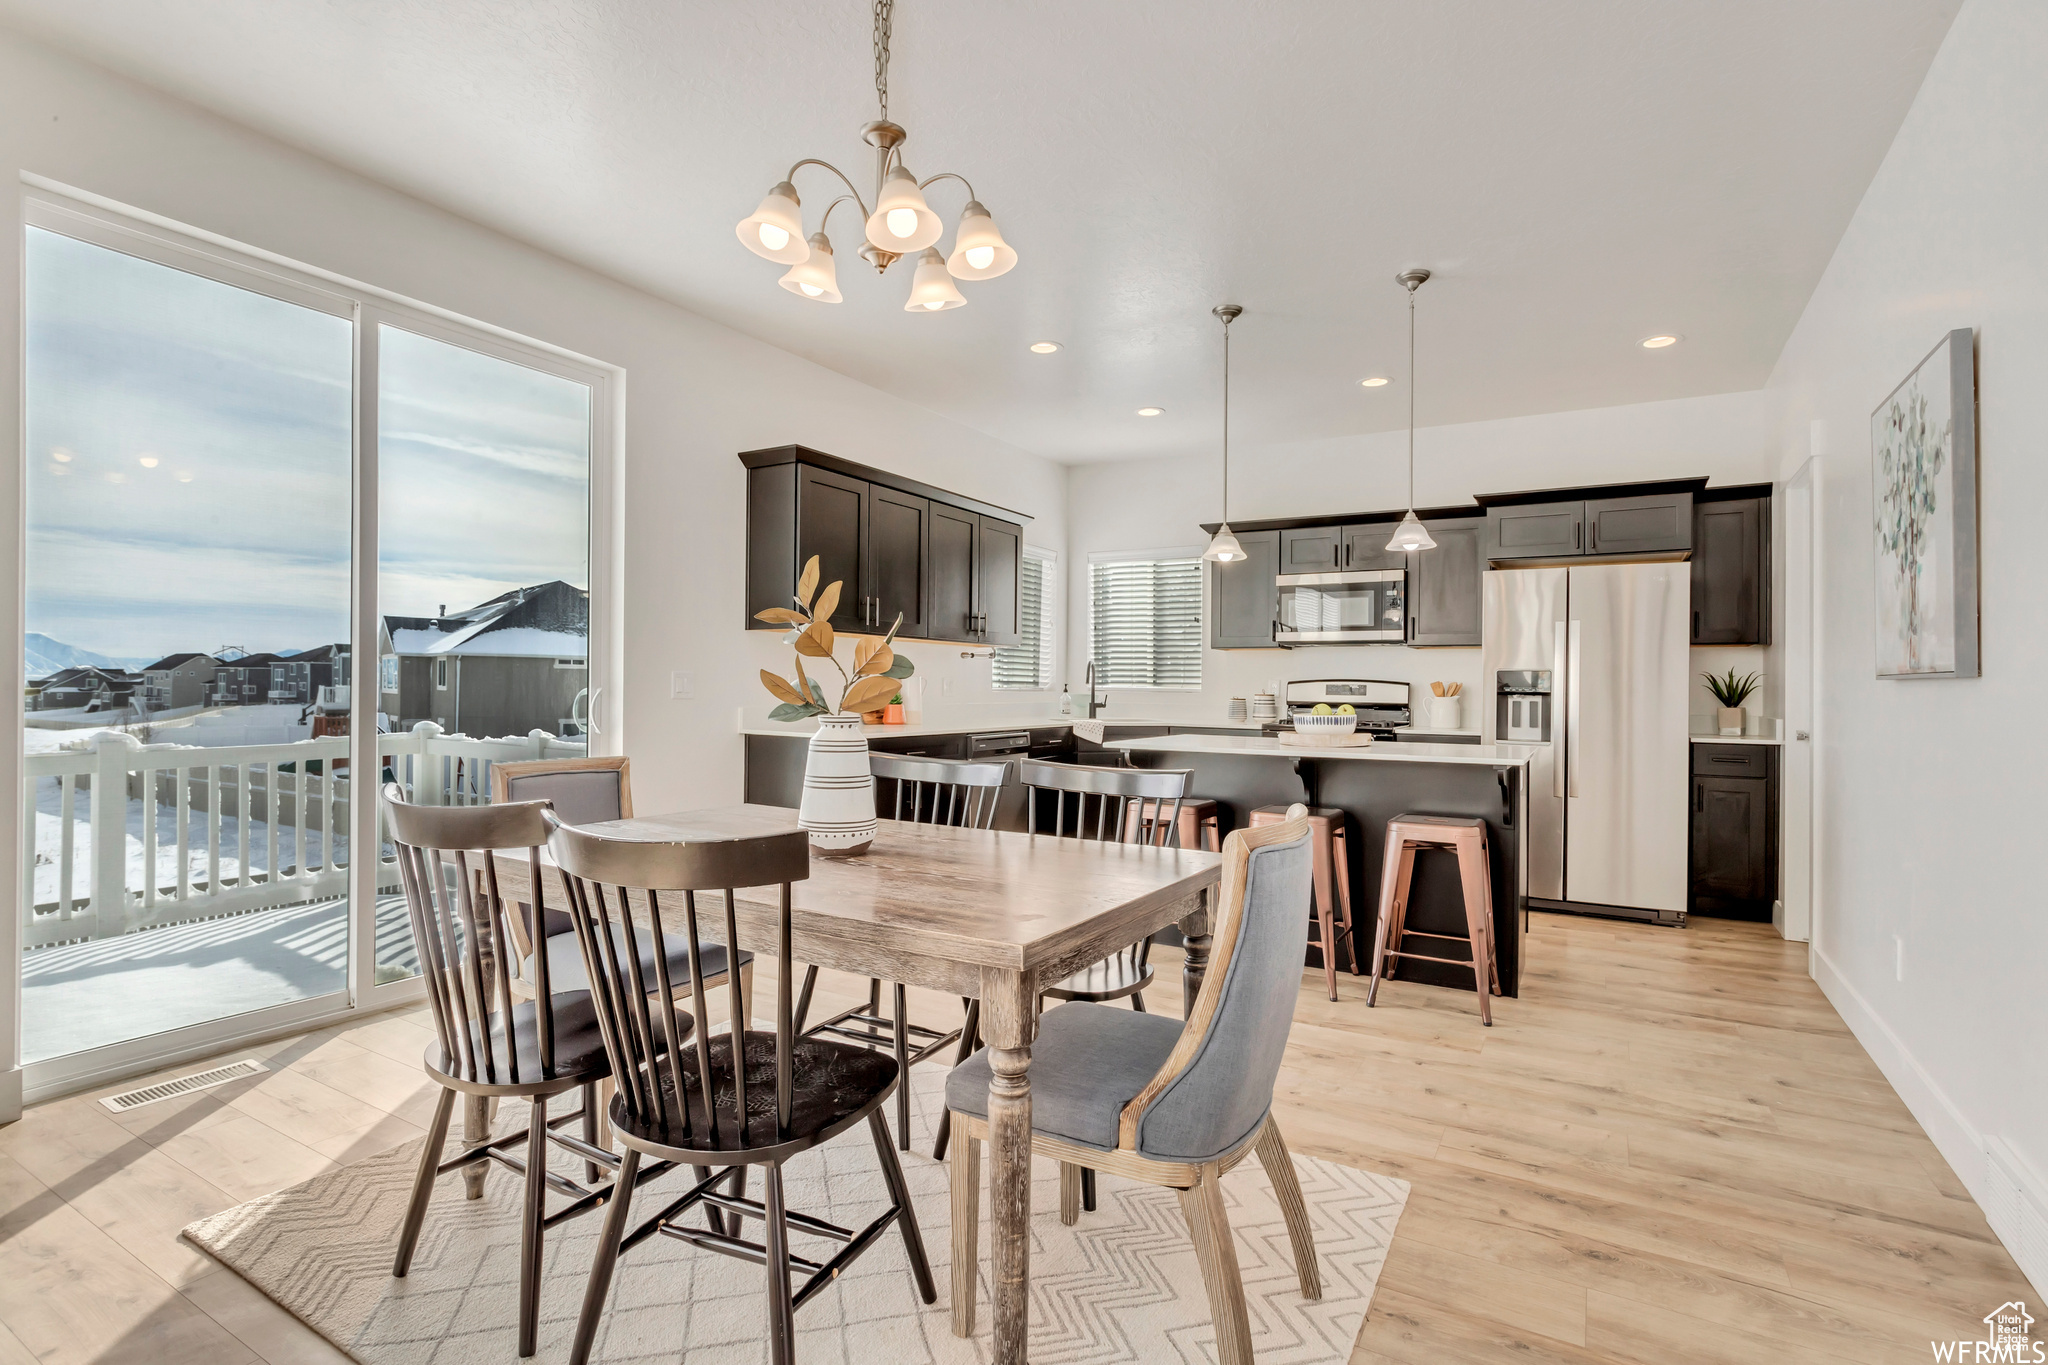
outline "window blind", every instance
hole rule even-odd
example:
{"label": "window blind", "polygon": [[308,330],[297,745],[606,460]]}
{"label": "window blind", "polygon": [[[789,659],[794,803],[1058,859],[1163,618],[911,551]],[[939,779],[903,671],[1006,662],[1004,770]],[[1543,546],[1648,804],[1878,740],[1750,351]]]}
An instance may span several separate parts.
{"label": "window blind", "polygon": [[1201,680],[1201,559],[1185,558],[1101,562],[1091,565],[1091,644],[1098,685],[1106,687],[1200,688]]}
{"label": "window blind", "polygon": [[1053,595],[1053,566],[1048,559],[1028,552],[1022,557],[1020,585],[1020,644],[996,649],[993,659],[993,686],[1002,689],[1042,690],[1052,687],[1053,667],[1053,632],[1051,626]]}

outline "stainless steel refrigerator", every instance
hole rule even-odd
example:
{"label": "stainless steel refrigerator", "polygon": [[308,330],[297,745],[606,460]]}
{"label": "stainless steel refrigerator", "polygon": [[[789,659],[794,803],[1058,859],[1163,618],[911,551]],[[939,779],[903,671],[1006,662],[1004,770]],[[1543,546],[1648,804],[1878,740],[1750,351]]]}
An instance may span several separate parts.
{"label": "stainless steel refrigerator", "polygon": [[1687,889],[1690,565],[1683,563],[1638,563],[1494,570],[1484,574],[1483,739],[1532,756],[1527,876],[1532,906],[1683,924]]}

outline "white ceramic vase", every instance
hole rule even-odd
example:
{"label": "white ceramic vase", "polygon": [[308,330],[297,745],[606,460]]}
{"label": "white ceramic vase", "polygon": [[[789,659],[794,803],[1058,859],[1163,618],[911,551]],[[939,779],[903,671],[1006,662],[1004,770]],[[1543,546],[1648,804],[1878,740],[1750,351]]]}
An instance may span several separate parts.
{"label": "white ceramic vase", "polygon": [[1462,723],[1462,696],[1436,697],[1432,696],[1427,703],[1426,710],[1430,728],[1441,730],[1459,730]]}
{"label": "white ceramic vase", "polygon": [[878,827],[868,745],[859,715],[832,714],[819,717],[819,727],[810,739],[798,823],[809,834],[813,851],[828,857],[857,857],[868,851]]}

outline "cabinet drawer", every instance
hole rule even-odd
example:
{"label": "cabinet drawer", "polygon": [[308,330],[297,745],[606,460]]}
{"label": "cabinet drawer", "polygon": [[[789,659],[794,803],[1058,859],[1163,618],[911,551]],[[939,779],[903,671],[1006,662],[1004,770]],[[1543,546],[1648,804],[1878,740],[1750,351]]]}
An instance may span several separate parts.
{"label": "cabinet drawer", "polygon": [[1692,744],[1692,771],[1696,774],[1729,777],[1763,778],[1769,776],[1770,748],[1762,745],[1706,744]]}

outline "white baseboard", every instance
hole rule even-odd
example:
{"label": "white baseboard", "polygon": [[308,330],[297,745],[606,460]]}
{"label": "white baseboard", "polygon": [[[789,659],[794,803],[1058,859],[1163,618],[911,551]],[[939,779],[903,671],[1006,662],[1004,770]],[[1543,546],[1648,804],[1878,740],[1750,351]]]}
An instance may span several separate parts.
{"label": "white baseboard", "polygon": [[[1965,1186],[2036,1291],[2048,1296],[2048,1237],[2037,1219],[2048,1218],[2048,1185],[1998,1140],[1995,1155],[1984,1136],[1965,1116],[1905,1044],[1824,953],[1813,949],[1809,954],[1810,974]],[[1994,1170],[1994,1155],[2004,1157]]]}

